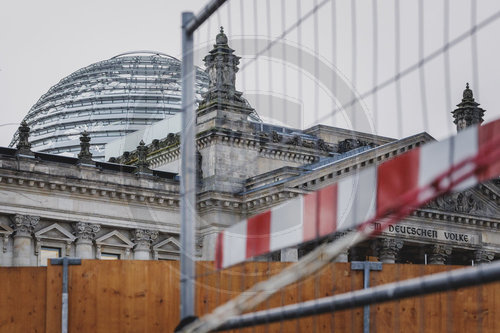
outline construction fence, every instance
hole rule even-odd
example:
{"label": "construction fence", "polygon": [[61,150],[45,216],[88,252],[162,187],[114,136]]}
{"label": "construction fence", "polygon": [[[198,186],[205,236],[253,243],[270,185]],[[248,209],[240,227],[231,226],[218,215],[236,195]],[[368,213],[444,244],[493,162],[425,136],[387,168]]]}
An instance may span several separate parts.
{"label": "construction fence", "polygon": [[[69,332],[172,332],[179,321],[180,312],[179,273],[179,261],[113,261],[83,260],[81,265],[69,265]],[[480,286],[374,305],[370,309],[370,332],[500,332],[500,282]],[[1,294],[0,301],[0,332],[61,332],[61,307],[62,265],[43,267],[0,267]],[[203,315],[260,281],[265,280],[290,264],[277,262],[251,262],[221,271],[215,271],[213,262],[197,262],[196,315]],[[339,294],[363,288],[363,271],[351,270],[351,263],[331,263],[317,274],[277,292],[273,297],[260,306],[258,310]],[[240,330],[251,332],[363,332],[363,308],[349,310],[286,321]],[[458,268],[460,266],[384,264],[381,271],[370,271],[370,287],[392,282]]]}

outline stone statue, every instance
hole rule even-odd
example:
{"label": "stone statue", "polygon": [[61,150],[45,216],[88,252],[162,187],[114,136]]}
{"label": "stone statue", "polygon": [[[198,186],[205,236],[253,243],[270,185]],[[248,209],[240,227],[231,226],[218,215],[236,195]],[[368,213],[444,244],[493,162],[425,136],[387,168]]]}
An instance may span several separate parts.
{"label": "stone statue", "polygon": [[92,163],[92,154],[90,151],[90,140],[89,134],[85,131],[81,133],[80,140],[80,145],[81,149],[79,154],[78,155],[80,162],[85,163]]}
{"label": "stone statue", "polygon": [[18,154],[29,155],[33,155],[33,153],[31,150],[31,145],[29,142],[29,137],[30,129],[26,122],[26,121],[23,120],[18,130],[19,141],[16,147],[18,151]]}

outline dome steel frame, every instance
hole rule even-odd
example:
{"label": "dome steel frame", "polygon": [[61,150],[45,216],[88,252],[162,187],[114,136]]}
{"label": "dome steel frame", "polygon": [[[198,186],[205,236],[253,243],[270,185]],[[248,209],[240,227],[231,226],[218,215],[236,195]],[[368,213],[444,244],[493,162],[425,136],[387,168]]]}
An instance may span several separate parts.
{"label": "dome steel frame", "polygon": [[[92,138],[90,150],[95,160],[103,160],[105,144],[129,133],[139,130],[181,110],[181,60],[160,52],[141,50],[119,54],[109,59],[92,64],[74,72],[49,89],[32,107],[24,119],[31,129],[30,141],[34,151],[75,156],[80,149],[79,140],[80,133],[86,130]],[[208,76],[202,69],[196,68],[195,88],[197,101],[201,100],[201,94],[208,89]],[[9,146],[16,146],[18,139],[17,131]]]}

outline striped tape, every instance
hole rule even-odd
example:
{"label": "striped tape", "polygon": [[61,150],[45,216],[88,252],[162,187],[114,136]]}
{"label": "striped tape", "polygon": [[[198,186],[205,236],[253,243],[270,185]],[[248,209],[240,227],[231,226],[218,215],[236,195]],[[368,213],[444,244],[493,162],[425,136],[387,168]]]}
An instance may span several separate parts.
{"label": "striped tape", "polygon": [[[315,239],[339,231],[357,228],[365,222],[384,215],[397,208],[395,205],[401,197],[416,196],[409,199],[419,206],[436,196],[433,191],[417,191],[430,186],[437,178],[458,165],[464,164],[451,175],[457,177],[471,169],[475,170],[477,166],[473,160],[481,155],[490,152],[500,144],[500,120],[479,127],[471,127],[444,141],[432,143],[416,148],[382,164],[365,168],[361,171],[343,178],[334,184],[309,194],[294,199],[260,214],[249,218],[226,229],[218,235],[216,246],[216,268],[225,268],[253,257]],[[454,190],[461,190],[475,185],[480,182],[500,175],[500,161],[496,160],[475,171],[474,176],[459,184]]]}

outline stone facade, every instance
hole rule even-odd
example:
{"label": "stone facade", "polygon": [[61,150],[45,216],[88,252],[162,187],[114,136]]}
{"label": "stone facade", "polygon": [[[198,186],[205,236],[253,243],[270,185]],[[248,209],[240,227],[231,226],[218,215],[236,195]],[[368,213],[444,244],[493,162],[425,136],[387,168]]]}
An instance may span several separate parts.
{"label": "stone facade", "polygon": [[[179,182],[174,175],[155,171],[150,173],[136,173],[136,168],[103,162],[83,163],[78,159],[40,153],[18,155],[16,149],[0,148],[0,230],[2,238],[3,250],[0,254],[0,264],[8,266],[25,266],[41,264],[41,254],[46,248],[57,250],[60,255],[76,256],[88,259],[100,258],[103,253],[115,254],[124,259],[149,259],[153,257],[152,243],[173,237],[178,237],[179,231],[178,213],[179,201]],[[149,248],[144,242],[149,242]]]}
{"label": "stone facade", "polygon": [[[41,254],[45,249],[56,249],[60,255],[77,256],[86,259],[102,259],[111,258],[145,260],[178,260],[180,251],[179,177],[174,174],[160,171],[180,162],[180,137],[178,133],[170,133],[162,140],[155,140],[150,144],[138,143],[137,150],[114,158],[109,162],[94,162],[88,149],[90,142],[88,135],[82,133],[79,159],[31,152],[29,142],[29,129],[24,124],[19,132],[23,135],[17,149],[0,148],[0,264],[6,266],[42,265]],[[303,130],[292,129],[251,121],[250,116],[254,111],[234,85],[239,59],[229,47],[227,38],[221,30],[211,53],[204,59],[210,79],[209,87],[197,111],[198,188],[197,199],[198,226],[197,235],[197,259],[213,260],[217,232],[247,217],[269,209],[294,197],[328,186],[345,176],[385,161],[433,140],[426,132],[399,140],[322,125]],[[416,211],[399,224],[383,232],[378,239],[367,241],[339,257],[338,261],[359,260],[374,256],[384,263],[403,262],[442,264],[464,264],[489,262],[500,256],[500,181],[492,180],[473,189],[443,197]],[[298,248],[286,249],[269,257],[293,262],[310,249],[310,244]],[[473,96],[466,90],[464,97],[468,103]],[[460,112],[455,112],[455,119],[461,118]]]}

